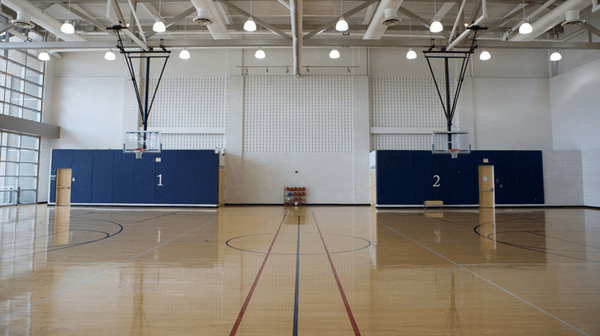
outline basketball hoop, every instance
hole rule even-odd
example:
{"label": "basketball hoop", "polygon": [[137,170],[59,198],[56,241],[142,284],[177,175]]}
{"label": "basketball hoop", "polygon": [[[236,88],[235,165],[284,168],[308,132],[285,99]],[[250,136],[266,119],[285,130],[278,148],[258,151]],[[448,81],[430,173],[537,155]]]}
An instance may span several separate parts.
{"label": "basketball hoop", "polygon": [[[460,149],[456,148],[450,148],[452,149],[448,149],[448,150],[450,153],[452,157],[452,159],[454,159],[458,158],[458,156]],[[141,157],[141,154],[140,155]]]}
{"label": "basketball hoop", "polygon": [[136,157],[136,159],[141,159],[142,157],[143,151],[144,153],[144,148],[136,148],[132,151],[135,153]]}

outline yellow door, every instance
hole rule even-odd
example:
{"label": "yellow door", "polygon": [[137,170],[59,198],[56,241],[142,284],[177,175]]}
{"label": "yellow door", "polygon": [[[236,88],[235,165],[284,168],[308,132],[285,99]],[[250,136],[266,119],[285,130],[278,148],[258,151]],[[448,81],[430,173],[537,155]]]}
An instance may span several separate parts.
{"label": "yellow door", "polygon": [[479,207],[487,208],[491,208],[495,207],[495,202],[494,179],[494,165],[479,165]]}
{"label": "yellow door", "polygon": [[66,206],[70,205],[71,189],[71,181],[72,169],[57,169],[56,184],[56,205],[60,206],[65,204]]}

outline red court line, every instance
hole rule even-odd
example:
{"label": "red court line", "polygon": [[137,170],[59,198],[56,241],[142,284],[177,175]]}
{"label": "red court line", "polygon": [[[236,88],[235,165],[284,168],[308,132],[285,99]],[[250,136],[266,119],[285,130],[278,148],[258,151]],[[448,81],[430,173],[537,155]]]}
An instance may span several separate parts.
{"label": "red court line", "polygon": [[361,335],[353,315],[349,304],[344,291],[333,263],[329,253],[327,247],[320,229],[313,211],[312,213],[321,239],[323,244],[333,273],[344,304],[353,329],[356,336],[360,336]]}
{"label": "red court line", "polygon": [[230,336],[234,336],[238,329],[251,298],[261,275],[271,251],[277,237],[281,228],[287,213],[286,210],[277,231],[265,257],[252,286],[243,305],[234,325],[230,333]]}

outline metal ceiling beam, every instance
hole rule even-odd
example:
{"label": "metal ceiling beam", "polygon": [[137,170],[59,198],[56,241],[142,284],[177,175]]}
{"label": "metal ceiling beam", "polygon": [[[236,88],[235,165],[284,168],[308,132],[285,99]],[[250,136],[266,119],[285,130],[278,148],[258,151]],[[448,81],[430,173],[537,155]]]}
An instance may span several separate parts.
{"label": "metal ceiling beam", "polygon": [[[292,48],[292,40],[275,39],[245,40],[238,39],[226,40],[198,39],[193,40],[172,40],[150,41],[149,46],[157,49],[161,44],[166,48],[197,48],[202,49],[207,48],[256,48],[260,47],[271,48]],[[312,39],[304,42],[303,47],[344,47],[403,48],[427,48],[431,47],[431,41],[406,38],[372,40],[328,38],[329,39]],[[494,49],[560,49],[583,50],[600,50],[600,42],[577,42],[543,41],[519,42],[487,40],[477,40],[478,47]],[[0,49],[45,49],[59,51],[63,50],[74,51],[78,50],[87,51],[114,48],[114,42],[109,41],[103,42],[88,42],[12,42],[0,44]],[[138,44],[130,43],[124,43],[124,48],[139,48]],[[454,48],[468,47],[471,43],[467,41],[458,45]]]}
{"label": "metal ceiling beam", "polygon": [[[304,36],[304,40],[309,39],[318,34],[332,27],[336,24],[340,17],[336,17],[336,18],[332,20],[327,23],[320,26],[316,29],[312,31]],[[369,0],[347,12],[341,15],[345,18],[350,17],[359,12],[365,8],[370,6],[377,2],[381,0]]]}
{"label": "metal ceiling beam", "polygon": [[301,53],[303,44],[302,31],[302,11],[303,7],[302,4],[302,0],[290,0],[290,12],[292,25],[292,29],[293,47],[293,74],[299,77],[300,73],[302,64],[301,57]]}
{"label": "metal ceiling beam", "polygon": [[[71,6],[70,11],[74,14],[78,16],[82,19],[89,22],[91,24],[95,27],[101,30],[107,32],[111,32],[106,29],[106,25],[95,19],[88,13],[82,9],[81,8],[81,7],[75,4],[71,4]],[[60,6],[66,10],[69,10],[69,6],[66,4],[62,2],[57,2],[56,4]]]}
{"label": "metal ceiling beam", "polygon": [[600,29],[597,28],[586,22],[584,22],[582,26],[583,28],[584,29],[600,37]]}

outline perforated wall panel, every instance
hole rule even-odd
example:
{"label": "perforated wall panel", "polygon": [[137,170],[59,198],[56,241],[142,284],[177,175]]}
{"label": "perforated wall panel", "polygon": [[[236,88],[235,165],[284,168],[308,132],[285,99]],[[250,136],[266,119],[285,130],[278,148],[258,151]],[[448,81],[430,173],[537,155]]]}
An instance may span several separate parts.
{"label": "perforated wall panel", "polygon": [[428,134],[374,134],[372,137],[372,142],[373,150],[431,150],[432,146],[432,135]]}
{"label": "perforated wall panel", "polygon": [[224,136],[219,134],[162,134],[162,139],[163,149],[224,149]]}
{"label": "perforated wall panel", "polygon": [[244,89],[245,108],[244,115],[244,151],[249,152],[353,152],[352,77],[283,77],[246,77]]}
{"label": "perforated wall panel", "polygon": [[[370,121],[371,127],[420,128],[439,128],[444,129],[446,125],[446,120],[435,84],[432,79],[426,78],[371,78],[370,88],[371,116]],[[371,150],[430,150],[432,145],[432,136],[428,134],[372,134]],[[438,84],[442,97],[445,97],[445,87],[441,81]],[[450,90],[453,97],[455,84],[451,82]],[[454,125],[458,125],[458,112],[454,119]]]}
{"label": "perforated wall panel", "polygon": [[[149,118],[148,127],[164,127],[173,128],[182,127],[186,128],[201,127],[225,127],[227,78],[162,78]],[[162,133],[162,139],[163,149],[207,149],[224,148],[224,136],[217,134],[168,134]],[[150,79],[150,93],[154,92],[157,84],[157,78]]]}
{"label": "perforated wall panel", "polygon": [[[371,78],[371,102],[372,106],[371,123],[371,127],[445,127],[445,121],[444,113],[433,80],[420,78]],[[440,85],[443,98],[445,94],[444,86]]]}
{"label": "perforated wall panel", "polygon": [[[163,78],[156,96],[149,119],[149,127],[225,127],[226,96],[227,78]],[[156,87],[157,79],[152,79],[150,89],[152,93]]]}

